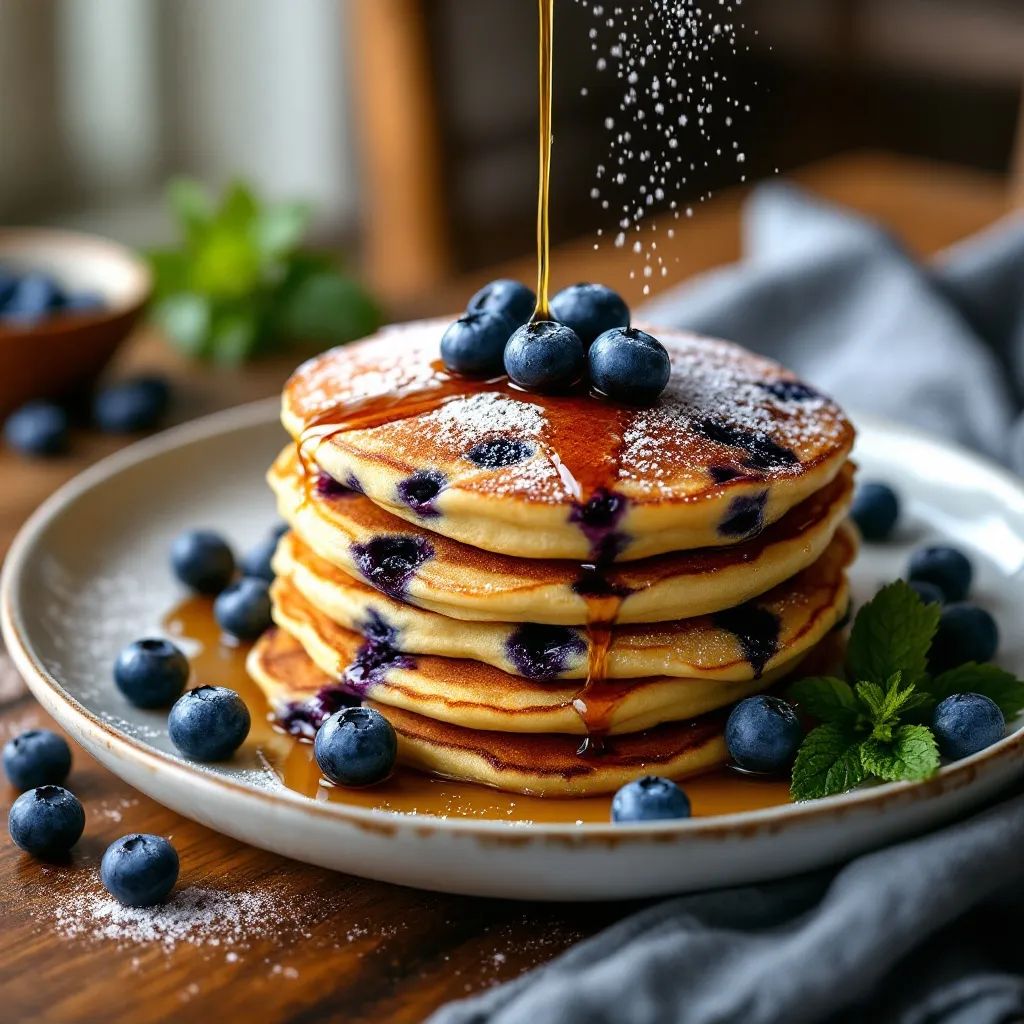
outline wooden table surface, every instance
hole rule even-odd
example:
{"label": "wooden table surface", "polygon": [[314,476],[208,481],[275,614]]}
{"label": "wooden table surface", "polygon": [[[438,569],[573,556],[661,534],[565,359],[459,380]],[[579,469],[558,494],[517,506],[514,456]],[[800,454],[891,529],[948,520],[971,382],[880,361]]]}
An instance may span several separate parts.
{"label": "wooden table surface", "polygon": [[[17,851],[5,836],[0,843],[0,1018],[15,1021],[165,1021],[181,1019],[271,1021],[418,1022],[439,1005],[515,976],[621,916],[628,906],[520,904],[426,893],[326,872],[248,847],[198,826],[137,793],[77,749],[70,785],[83,801],[87,816],[86,834],[67,865],[42,865]],[[983,227],[1007,210],[1006,187],[991,177],[884,156],[858,154],[810,167],[798,176],[809,188],[885,222],[917,252],[931,253]],[[112,912],[96,883],[97,862],[109,841],[134,830],[170,835],[182,859],[179,887],[210,901],[209,921],[190,930],[172,924],[160,932]],[[294,359],[236,371],[201,369],[179,359],[154,336],[142,331],[125,351],[120,367],[158,368],[171,374],[178,392],[176,420],[277,392]],[[83,431],[74,437],[72,454],[55,462],[30,462],[0,451],[0,549],[5,551],[22,520],[58,485],[122,443]],[[714,199],[677,233],[669,283],[738,256],[740,191]],[[609,248],[594,252],[590,238],[556,251],[554,266],[558,281],[590,279],[621,285],[630,301],[639,301],[639,285],[622,274],[626,254]],[[0,740],[32,726],[53,726],[25,690],[5,655],[0,654]],[[460,306],[477,275],[424,303],[424,313]],[[528,259],[502,270],[532,277],[532,262]],[[0,784],[3,815],[16,794]]]}

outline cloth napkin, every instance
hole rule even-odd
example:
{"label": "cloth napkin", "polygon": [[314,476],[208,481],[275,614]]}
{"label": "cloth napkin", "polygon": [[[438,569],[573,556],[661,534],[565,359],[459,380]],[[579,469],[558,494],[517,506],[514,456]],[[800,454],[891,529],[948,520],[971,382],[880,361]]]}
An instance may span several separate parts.
{"label": "cloth napkin", "polygon": [[[1003,1024],[1024,1021],[1024,796],[1016,795],[963,822],[858,859],[843,868],[781,882],[680,897],[644,909],[513,982],[439,1010],[430,1024],[799,1024],[822,1021],[882,1024]],[[756,190],[745,211],[745,260],[713,272],[649,303],[636,319],[729,338],[778,359],[852,408],[906,420],[1024,470],[1024,217],[1012,217],[922,267],[883,229],[783,184]]]}

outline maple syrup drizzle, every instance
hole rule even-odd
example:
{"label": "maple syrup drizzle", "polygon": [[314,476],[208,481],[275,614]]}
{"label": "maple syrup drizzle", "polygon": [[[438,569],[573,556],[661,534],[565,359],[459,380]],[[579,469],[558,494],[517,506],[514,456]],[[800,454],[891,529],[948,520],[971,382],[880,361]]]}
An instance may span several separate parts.
{"label": "maple syrup drizzle", "polygon": [[539,82],[539,159],[537,225],[537,255],[538,269],[537,302],[533,321],[543,321],[550,319],[548,304],[550,277],[550,238],[549,215],[552,132],[553,31],[554,27],[554,0],[539,0],[539,58],[538,62]]}

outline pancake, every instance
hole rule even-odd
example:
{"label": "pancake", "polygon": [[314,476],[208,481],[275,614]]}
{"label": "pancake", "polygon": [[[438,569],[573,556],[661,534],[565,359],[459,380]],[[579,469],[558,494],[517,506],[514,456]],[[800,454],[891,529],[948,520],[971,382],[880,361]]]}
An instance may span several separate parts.
{"label": "pancake", "polygon": [[[550,734],[529,735],[482,731],[433,720],[417,714],[366,701],[387,717],[397,732],[399,761],[405,765],[440,776],[530,795],[571,797],[613,792],[626,782],[650,772],[679,780],[725,763],[724,714],[717,712],[692,720],[667,724],[647,731],[609,739],[601,755],[580,756],[578,737]],[[251,676],[266,694],[272,706],[283,707],[289,703],[304,701],[332,683],[330,678],[315,666],[298,642],[281,629],[271,629],[255,644],[246,663]]]}
{"label": "pancake", "polygon": [[[370,637],[345,629],[318,611],[288,581],[278,578],[272,589],[274,623],[299,641],[313,662],[332,680],[332,689],[439,720],[480,730],[531,733],[561,733],[582,736],[592,732],[612,734],[633,732],[669,721],[701,715],[766,688],[797,666],[799,654],[780,661],[756,679],[751,672],[743,681],[654,677],[625,680],[603,680],[592,685],[572,680],[537,681],[514,675],[476,661],[449,657],[403,654],[393,644],[393,634],[385,627]],[[573,706],[578,697],[580,712]]]}
{"label": "pancake", "polygon": [[621,624],[672,621],[740,606],[813,564],[824,552],[846,514],[851,499],[853,468],[846,464],[832,481],[752,539],[734,545],[680,552],[610,566],[600,570],[563,561],[490,554],[396,518],[359,493],[331,485],[306,488],[296,452],[289,445],[267,474],[282,516],[301,539],[321,558],[394,598],[457,619],[505,622],[540,622],[550,625],[580,625],[587,622],[595,599],[611,596],[622,601],[614,620]]}
{"label": "pancake", "polygon": [[[742,609],[670,623],[615,627],[605,663],[605,678],[632,679],[655,675],[743,682],[788,661],[817,644],[844,613],[849,599],[845,570],[856,553],[855,531],[844,523],[823,555],[812,565]],[[587,676],[589,636],[583,627],[458,621],[390,598],[318,557],[291,532],[281,540],[272,565],[278,577],[286,580],[315,608],[342,627],[372,637],[387,632],[392,646],[407,654],[439,656],[475,660],[509,673],[536,679],[581,679]]]}
{"label": "pancake", "polygon": [[830,483],[846,460],[855,433],[838,406],[774,363],[730,343],[652,328],[672,357],[672,378],[664,395],[652,408],[632,408],[581,393],[547,397],[522,391],[507,381],[475,382],[449,375],[439,363],[439,341],[450,320],[433,320],[387,328],[370,339],[325,353],[303,364],[290,379],[283,394],[282,423],[311,460],[335,480],[357,488],[391,514],[483,550],[528,558],[561,558],[579,561],[635,560],[667,552],[734,544],[776,520]]}

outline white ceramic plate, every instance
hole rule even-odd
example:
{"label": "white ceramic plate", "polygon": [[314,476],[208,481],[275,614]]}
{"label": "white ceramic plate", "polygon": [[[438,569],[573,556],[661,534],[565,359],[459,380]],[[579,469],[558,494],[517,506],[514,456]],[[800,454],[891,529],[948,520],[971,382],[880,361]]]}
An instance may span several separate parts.
{"label": "white ceramic plate", "polygon": [[[82,746],[128,783],[190,818],[249,843],[319,865],[412,886],[488,896],[573,900],[638,897],[768,879],[824,865],[957,817],[991,796],[1024,770],[1024,734],[1019,730],[980,754],[945,768],[927,783],[882,786],[812,803],[723,816],[634,826],[530,824],[396,814],[308,799],[274,784],[251,750],[224,766],[200,767],[174,756],[161,714],[131,708],[110,681],[110,664],[119,646],[149,631],[181,596],[165,565],[170,539],[185,526],[203,525],[222,530],[242,545],[255,541],[276,518],[262,474],[283,441],[274,403],[260,403],[201,420],[131,447],[91,469],[52,496],[26,524],[9,554],[2,581],[2,625],[8,648],[38,700]],[[901,572],[911,549],[929,538],[945,537],[971,552],[979,573],[974,593],[1003,623],[1002,664],[1024,674],[1024,632],[1015,629],[1024,595],[1024,484],[978,458],[905,429],[862,418],[857,455],[864,477],[892,480],[904,496],[906,512],[899,540],[865,550],[853,573],[858,601]]]}

